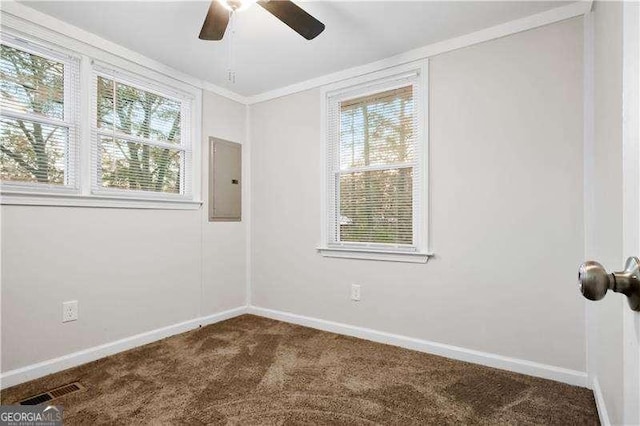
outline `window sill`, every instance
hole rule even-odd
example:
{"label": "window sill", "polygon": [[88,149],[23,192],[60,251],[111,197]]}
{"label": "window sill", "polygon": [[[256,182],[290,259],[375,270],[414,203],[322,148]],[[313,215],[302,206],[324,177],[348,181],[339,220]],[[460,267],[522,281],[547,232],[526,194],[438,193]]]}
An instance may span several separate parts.
{"label": "window sill", "polygon": [[0,197],[0,205],[42,206],[67,207],[115,208],[128,209],[155,209],[178,210],[197,210],[203,205],[201,201],[156,199],[133,199],[124,197],[120,197],[96,195],[89,196],[81,195],[59,194],[39,194],[13,193],[5,192]]}
{"label": "window sill", "polygon": [[342,258],[368,260],[386,261],[412,263],[427,263],[428,259],[434,255],[432,253],[420,252],[408,252],[388,251],[372,250],[349,248],[339,248],[319,247],[317,249],[321,255],[325,257]]}

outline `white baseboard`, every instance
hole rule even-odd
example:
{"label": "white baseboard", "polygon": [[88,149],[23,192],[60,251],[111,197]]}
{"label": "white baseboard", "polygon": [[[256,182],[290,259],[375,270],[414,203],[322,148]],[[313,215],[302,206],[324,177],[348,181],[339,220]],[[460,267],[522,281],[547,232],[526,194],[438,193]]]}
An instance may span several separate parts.
{"label": "white baseboard", "polygon": [[139,334],[112,342],[90,348],[52,359],[5,372],[0,375],[0,390],[70,368],[75,367],[108,356],[178,334],[195,329],[199,327],[232,318],[246,313],[246,307],[241,307],[202,317]]}
{"label": "white baseboard", "polygon": [[478,351],[454,346],[355,326],[264,308],[249,306],[247,312],[251,314],[331,332],[360,338],[380,343],[392,345],[436,355],[528,375],[552,380],[582,387],[588,387],[587,373],[583,372],[495,354]]}
{"label": "white baseboard", "polygon": [[[424,340],[295,314],[252,306],[241,307],[161,328],[31,365],[0,374],[0,388],[5,388],[90,362],[111,355],[194,329],[200,326],[215,323],[247,313],[322,330],[419,351],[449,358],[557,381],[583,387],[588,387],[587,375],[583,372],[548,365]],[[607,424],[602,419],[608,419],[599,385],[595,379],[593,384],[602,423]]]}
{"label": "white baseboard", "polygon": [[602,426],[611,426],[610,418],[609,418],[603,394],[597,377],[595,377],[592,382],[592,387],[593,391],[600,422]]}

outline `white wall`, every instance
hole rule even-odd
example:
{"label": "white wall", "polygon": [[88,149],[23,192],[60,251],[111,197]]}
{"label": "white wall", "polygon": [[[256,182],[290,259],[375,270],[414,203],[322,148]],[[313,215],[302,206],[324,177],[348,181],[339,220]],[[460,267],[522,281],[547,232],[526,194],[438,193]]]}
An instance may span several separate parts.
{"label": "white wall", "polygon": [[[251,106],[252,180],[251,243],[252,301],[254,305],[582,371],[586,370],[585,350],[584,301],[576,290],[576,269],[584,256],[582,141],[582,18],[559,23],[434,57],[430,62],[431,247],[437,256],[426,264],[415,264],[324,258],[315,251],[320,242],[320,89],[311,90]],[[362,285],[362,302],[349,301],[349,287],[353,282]]]}
{"label": "white wall", "polygon": [[[7,371],[162,327],[244,305],[245,295],[245,224],[214,224],[206,222],[206,203],[202,209],[187,211],[90,208],[1,206],[2,258],[2,337],[2,373]],[[210,135],[243,142],[245,133],[245,106],[205,91],[203,98],[203,140]],[[61,323],[62,301],[79,300],[79,321]],[[203,169],[206,177],[206,155],[203,154]]]}
{"label": "white wall", "polygon": [[[248,217],[243,211],[243,222],[208,222],[208,178],[208,138],[212,136],[243,144],[243,157],[247,158],[246,129],[246,106],[236,102],[205,91],[203,98],[203,148],[202,152],[203,164],[203,192],[205,199],[203,206],[203,240],[204,244],[203,261],[204,280],[203,295],[203,314],[208,314],[246,305],[246,253]],[[243,182],[243,206],[249,205],[249,187]],[[248,176],[248,163],[243,159],[243,178]]]}
{"label": "white wall", "polygon": [[[591,210],[586,210],[592,217],[592,226],[588,228],[586,257],[600,262],[609,270],[619,270],[622,266],[623,247],[622,234],[622,122],[622,2],[595,2],[593,11],[594,27],[594,86],[595,90],[594,109],[594,136],[593,175],[588,177],[587,183],[593,186],[593,201]],[[609,293],[603,300],[589,304],[589,339],[590,375],[598,380],[601,389],[609,419],[614,424],[621,424],[623,411],[623,358],[622,351],[623,343],[622,314],[626,298]]]}

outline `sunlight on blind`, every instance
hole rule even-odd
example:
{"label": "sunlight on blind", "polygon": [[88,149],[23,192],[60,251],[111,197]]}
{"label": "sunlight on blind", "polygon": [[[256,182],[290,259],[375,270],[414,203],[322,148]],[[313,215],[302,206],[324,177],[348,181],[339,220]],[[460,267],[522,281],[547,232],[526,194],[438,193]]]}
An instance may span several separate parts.
{"label": "sunlight on blind", "polygon": [[178,144],[180,143],[180,123],[181,119],[180,108],[180,102],[109,79],[102,77],[98,77],[98,127],[109,129],[113,128],[117,131],[127,135],[133,135],[141,138]]}
{"label": "sunlight on blind", "polygon": [[147,190],[172,193],[180,193],[180,177],[182,158],[180,151],[156,147],[110,137],[101,137],[100,144],[102,148],[102,155],[101,160],[103,181],[114,187],[138,190]]}
{"label": "sunlight on blind", "polygon": [[336,242],[381,243],[401,245],[413,245],[413,194],[415,130],[416,122],[413,99],[413,85],[404,87],[346,101],[340,102],[339,170],[336,176],[339,199],[339,223],[336,227]]}
{"label": "sunlight on blind", "polygon": [[65,76],[69,64],[54,60],[10,46],[2,44],[0,59],[0,179],[5,182],[32,184],[63,185],[71,184],[75,181],[74,170],[75,155],[70,146],[71,131],[71,117],[65,117],[65,98]]}
{"label": "sunlight on blind", "polygon": [[341,170],[364,166],[404,163],[413,160],[413,152],[414,138],[413,125],[414,121],[412,87],[408,86],[403,88],[389,91],[341,103],[340,126],[340,166]]}
{"label": "sunlight on blind", "polygon": [[411,244],[413,231],[412,216],[412,168],[406,168],[341,174],[340,179],[341,215],[340,230],[341,241],[356,242],[367,242],[405,244]]}
{"label": "sunlight on blind", "polygon": [[4,45],[2,45],[0,65],[0,96],[2,109],[31,114],[52,118],[64,119],[64,67],[62,63],[50,60],[43,57]]}
{"label": "sunlight on blind", "polygon": [[181,102],[101,76],[97,76],[97,124],[98,144],[100,148],[100,167],[98,171],[101,187],[129,190],[182,194],[183,190],[183,175],[185,160],[185,151],[181,143]]}
{"label": "sunlight on blind", "polygon": [[52,184],[61,185],[65,183],[65,175],[66,149],[68,141],[68,129],[60,126],[54,126],[23,120],[19,120],[1,117],[0,121],[2,149],[0,155],[0,176],[1,180]]}

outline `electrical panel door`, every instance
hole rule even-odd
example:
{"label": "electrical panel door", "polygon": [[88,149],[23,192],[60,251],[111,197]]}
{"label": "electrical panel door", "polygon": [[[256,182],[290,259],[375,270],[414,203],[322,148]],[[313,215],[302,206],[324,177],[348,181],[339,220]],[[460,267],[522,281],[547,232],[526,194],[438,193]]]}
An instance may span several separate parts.
{"label": "electrical panel door", "polygon": [[209,137],[210,150],[209,173],[209,221],[241,221],[241,214],[242,182],[241,178],[242,160],[242,147],[240,144],[231,142],[216,138]]}

